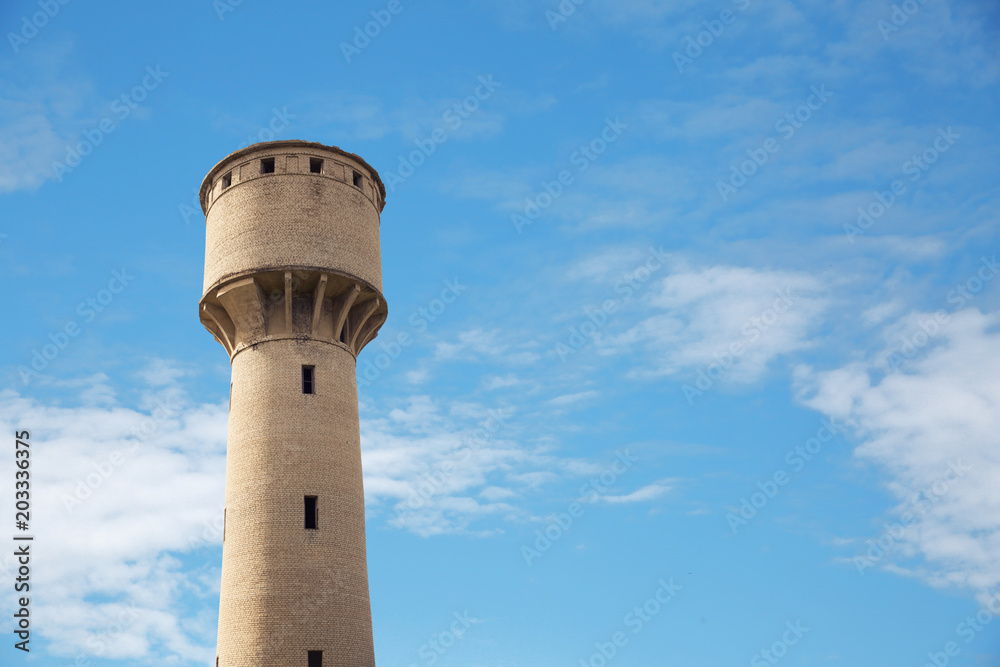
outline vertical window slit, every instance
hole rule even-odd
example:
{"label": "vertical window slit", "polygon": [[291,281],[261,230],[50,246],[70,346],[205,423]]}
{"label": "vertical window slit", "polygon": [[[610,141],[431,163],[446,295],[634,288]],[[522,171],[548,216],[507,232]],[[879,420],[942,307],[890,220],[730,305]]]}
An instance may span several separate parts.
{"label": "vertical window slit", "polygon": [[305,528],[311,530],[318,530],[318,497],[314,496],[305,496],[304,500],[305,514]]}
{"label": "vertical window slit", "polygon": [[315,379],[314,366],[302,366],[302,390],[303,394],[315,394]]}

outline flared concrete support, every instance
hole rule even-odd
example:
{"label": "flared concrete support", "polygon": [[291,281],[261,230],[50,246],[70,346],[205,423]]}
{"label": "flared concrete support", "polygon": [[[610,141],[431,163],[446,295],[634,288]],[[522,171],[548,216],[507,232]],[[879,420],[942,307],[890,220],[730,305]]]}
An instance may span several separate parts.
{"label": "flared concrete support", "polygon": [[346,277],[322,272],[301,271],[267,272],[237,279],[219,286],[202,299],[201,318],[204,325],[226,349],[231,358],[245,348],[269,340],[291,337],[312,339],[345,346],[356,356],[374,338],[387,316],[386,302],[377,291]]}

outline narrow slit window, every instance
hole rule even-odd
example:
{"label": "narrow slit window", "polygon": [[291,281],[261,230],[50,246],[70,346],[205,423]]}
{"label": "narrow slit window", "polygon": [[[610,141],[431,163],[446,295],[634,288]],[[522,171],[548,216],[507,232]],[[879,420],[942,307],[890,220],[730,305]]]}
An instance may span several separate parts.
{"label": "narrow slit window", "polygon": [[319,174],[323,173],[323,168],[324,160],[317,158],[310,158],[310,172],[312,173]]}
{"label": "narrow slit window", "polygon": [[305,529],[314,530],[318,530],[318,498],[315,496],[305,496],[304,500],[305,516]]}
{"label": "narrow slit window", "polygon": [[260,168],[260,174],[274,173],[275,169],[275,158],[265,158],[261,159]]}
{"label": "narrow slit window", "polygon": [[322,659],[323,651],[308,651],[308,667],[322,667]]}
{"label": "narrow slit window", "polygon": [[353,185],[358,188],[362,188],[362,177],[360,173],[356,171],[353,171]]}
{"label": "narrow slit window", "polygon": [[302,390],[303,394],[315,394],[315,366],[302,366]]}
{"label": "narrow slit window", "polygon": [[228,171],[222,178],[222,189],[224,190],[231,186],[232,178],[232,173]]}

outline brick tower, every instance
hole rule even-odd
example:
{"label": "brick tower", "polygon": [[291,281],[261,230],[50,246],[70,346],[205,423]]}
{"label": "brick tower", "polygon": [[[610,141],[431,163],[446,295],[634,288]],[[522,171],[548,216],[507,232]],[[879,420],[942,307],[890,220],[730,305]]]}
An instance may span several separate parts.
{"label": "brick tower", "polygon": [[374,653],[366,559],[365,520],[355,366],[358,353],[377,333],[388,312],[382,293],[379,226],[386,191],[375,169],[358,156],[328,145],[303,141],[276,141],[256,144],[230,154],[209,171],[199,192],[207,229],[204,295],[200,302],[200,319],[231,356],[232,378],[228,433],[222,575],[217,657],[219,667],[373,667]]}

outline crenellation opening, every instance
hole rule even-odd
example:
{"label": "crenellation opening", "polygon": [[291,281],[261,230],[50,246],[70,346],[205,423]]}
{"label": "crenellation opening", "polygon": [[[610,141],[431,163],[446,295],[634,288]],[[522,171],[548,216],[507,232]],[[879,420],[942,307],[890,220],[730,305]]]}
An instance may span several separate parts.
{"label": "crenellation opening", "polygon": [[224,190],[230,187],[232,182],[232,172],[230,171],[223,176],[221,180],[222,184],[222,189]]}
{"label": "crenellation opening", "polygon": [[262,174],[275,173],[275,158],[273,157],[261,159],[260,164],[260,173]]}
{"label": "crenellation opening", "polygon": [[363,181],[361,174],[357,171],[353,171],[353,185],[361,190]]}
{"label": "crenellation opening", "polygon": [[319,158],[310,158],[309,164],[311,173],[319,174],[323,173],[324,160]]}

